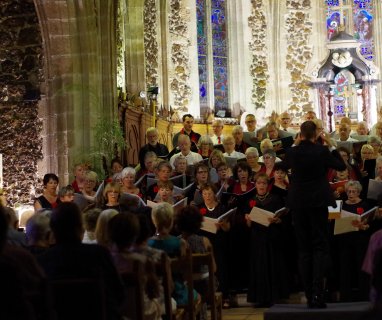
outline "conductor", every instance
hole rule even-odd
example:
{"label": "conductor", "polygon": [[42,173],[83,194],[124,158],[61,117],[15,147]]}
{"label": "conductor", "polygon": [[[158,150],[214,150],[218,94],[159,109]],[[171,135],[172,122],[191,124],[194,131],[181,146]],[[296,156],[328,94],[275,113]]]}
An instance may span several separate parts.
{"label": "conductor", "polygon": [[[326,308],[324,297],[324,279],[330,265],[329,238],[327,222],[328,218],[328,206],[335,203],[327,178],[327,170],[331,168],[338,170],[345,170],[346,166],[336,150],[330,152],[328,146],[321,145],[316,143],[316,124],[311,121],[306,121],[301,125],[300,138],[298,144],[288,150],[284,163],[291,171],[290,185],[288,195],[288,205],[292,212],[293,221],[299,250],[299,259],[300,269],[309,308]],[[323,136],[323,141],[328,141],[327,137]]]}

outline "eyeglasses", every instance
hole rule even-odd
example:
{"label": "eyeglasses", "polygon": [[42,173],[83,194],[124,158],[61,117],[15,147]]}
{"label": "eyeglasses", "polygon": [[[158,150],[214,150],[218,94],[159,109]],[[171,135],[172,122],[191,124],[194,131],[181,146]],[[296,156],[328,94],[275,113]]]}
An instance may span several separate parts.
{"label": "eyeglasses", "polygon": [[274,159],[273,158],[272,156],[264,156],[263,159],[268,159],[266,160],[270,159]]}

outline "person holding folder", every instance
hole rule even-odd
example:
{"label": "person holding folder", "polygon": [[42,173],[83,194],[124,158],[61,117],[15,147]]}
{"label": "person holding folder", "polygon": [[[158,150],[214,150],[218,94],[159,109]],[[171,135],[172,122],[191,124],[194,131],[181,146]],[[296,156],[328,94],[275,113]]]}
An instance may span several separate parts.
{"label": "person holding folder", "polygon": [[[331,152],[328,147],[316,143],[316,124],[311,121],[305,121],[301,126],[299,139],[295,140],[298,145],[288,149],[283,164],[292,171],[288,193],[287,206],[291,209],[299,251],[301,276],[304,284],[306,296],[309,308],[326,308],[324,297],[324,285],[330,263],[329,235],[327,226],[329,205],[336,205],[327,178],[327,170],[331,168],[338,170],[345,170],[346,166],[341,157],[335,150]],[[322,140],[327,140],[326,134],[322,132]]]}
{"label": "person holding folder", "polygon": [[[288,298],[289,294],[289,280],[286,266],[287,262],[285,253],[287,249],[286,245],[287,241],[285,225],[282,218],[276,216],[268,219],[270,223],[268,227],[252,221],[249,214],[245,215],[247,223],[251,230],[250,239],[250,263],[249,282],[247,300],[255,304],[256,307],[269,307],[281,299]],[[284,201],[277,195],[269,193],[269,177],[264,173],[259,173],[255,178],[256,195],[248,201],[247,207],[244,212],[249,213],[254,206],[271,212],[275,212],[284,207]]]}

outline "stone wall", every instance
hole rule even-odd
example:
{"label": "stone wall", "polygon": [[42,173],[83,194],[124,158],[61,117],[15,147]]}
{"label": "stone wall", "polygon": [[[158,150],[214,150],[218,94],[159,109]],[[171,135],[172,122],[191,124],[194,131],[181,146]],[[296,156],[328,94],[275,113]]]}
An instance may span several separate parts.
{"label": "stone wall", "polygon": [[31,196],[34,192],[34,186],[39,184],[37,177],[37,163],[42,157],[42,141],[40,137],[41,123],[38,118],[38,105],[40,97],[40,84],[43,80],[42,75],[42,41],[35,8],[32,0],[1,0],[0,5],[0,132],[0,151],[3,155],[4,187],[9,204],[14,205],[18,203],[28,203],[32,201]]}

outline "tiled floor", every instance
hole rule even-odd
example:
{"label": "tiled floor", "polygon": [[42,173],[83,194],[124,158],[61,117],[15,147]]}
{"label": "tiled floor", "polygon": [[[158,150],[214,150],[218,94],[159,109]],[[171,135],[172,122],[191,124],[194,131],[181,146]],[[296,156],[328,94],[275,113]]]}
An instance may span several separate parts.
{"label": "tiled floor", "polygon": [[[239,308],[235,308],[223,310],[223,320],[263,320],[264,312],[268,309],[260,308],[254,308],[251,304],[247,303],[245,294],[239,294],[238,297]],[[301,294],[294,294],[285,302],[294,303],[301,303]]]}
{"label": "tiled floor", "polygon": [[263,314],[266,309],[262,309],[254,308],[251,304],[247,303],[245,294],[239,294],[238,297],[239,308],[234,308],[223,310],[223,319],[226,320],[263,320]]}

